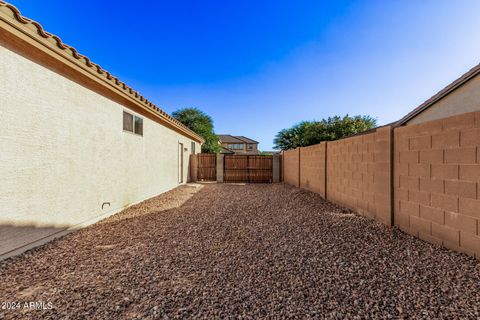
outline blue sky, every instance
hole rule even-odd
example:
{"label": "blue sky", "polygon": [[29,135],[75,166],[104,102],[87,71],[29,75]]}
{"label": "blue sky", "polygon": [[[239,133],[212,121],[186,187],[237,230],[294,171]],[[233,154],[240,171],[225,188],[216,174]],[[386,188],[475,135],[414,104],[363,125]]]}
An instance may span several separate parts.
{"label": "blue sky", "polygon": [[247,136],[259,141],[261,150],[271,150],[273,137],[280,130],[303,120],[313,120],[335,115],[373,115],[380,125],[396,120],[480,62],[480,1],[451,0],[395,1],[301,1],[181,1],[105,1],[85,2],[50,0],[11,0],[24,15],[41,23],[47,31],[58,35],[66,43],[73,46],[168,112],[184,107],[197,107],[214,117],[216,132]]}

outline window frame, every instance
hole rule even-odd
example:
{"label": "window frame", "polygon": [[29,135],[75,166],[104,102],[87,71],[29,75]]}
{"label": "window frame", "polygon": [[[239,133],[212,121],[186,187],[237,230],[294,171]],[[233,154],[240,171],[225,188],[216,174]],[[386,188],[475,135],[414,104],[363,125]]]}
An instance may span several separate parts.
{"label": "window frame", "polygon": [[[122,118],[122,127],[124,132],[134,133],[134,116],[133,114],[128,112],[124,110],[123,109]],[[125,128],[125,116],[127,115],[131,117],[131,130]]]}
{"label": "window frame", "polygon": [[[143,137],[144,133],[144,128],[143,124],[144,122],[144,118],[133,112],[124,109],[122,114],[123,116],[122,120],[123,120],[122,126],[123,132],[129,133],[138,136]],[[132,120],[132,130],[125,129],[125,125],[124,118],[125,120],[125,115],[127,115],[131,116]],[[141,126],[141,132],[137,132],[137,119],[140,120]]]}
{"label": "window frame", "polygon": [[[134,131],[133,133],[135,134],[143,137],[143,118],[136,115],[134,115]],[[138,126],[141,128],[139,133],[138,131],[137,133],[137,120],[140,120],[140,124],[142,125]]]}

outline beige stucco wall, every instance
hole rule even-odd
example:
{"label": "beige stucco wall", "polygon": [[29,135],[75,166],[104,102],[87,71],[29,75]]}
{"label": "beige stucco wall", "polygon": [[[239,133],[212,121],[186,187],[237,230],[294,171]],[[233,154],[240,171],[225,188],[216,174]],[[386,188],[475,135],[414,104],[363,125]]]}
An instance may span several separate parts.
{"label": "beige stucco wall", "polygon": [[408,122],[407,125],[422,123],[428,121],[439,119],[468,112],[480,111],[480,76],[476,76],[452,92],[418,115]]}
{"label": "beige stucco wall", "polygon": [[[0,187],[0,255],[8,249],[103,215],[116,212],[129,205],[159,194],[178,186],[178,143],[182,142],[188,150],[184,152],[184,183],[187,179],[191,140],[149,119],[144,117],[144,137],[122,131],[122,111],[127,108],[9,50],[0,45],[0,173],[2,180]],[[101,207],[104,202],[109,202],[110,206]],[[200,150],[200,145],[196,142],[196,150]],[[23,239],[20,230],[34,230],[23,232]]]}

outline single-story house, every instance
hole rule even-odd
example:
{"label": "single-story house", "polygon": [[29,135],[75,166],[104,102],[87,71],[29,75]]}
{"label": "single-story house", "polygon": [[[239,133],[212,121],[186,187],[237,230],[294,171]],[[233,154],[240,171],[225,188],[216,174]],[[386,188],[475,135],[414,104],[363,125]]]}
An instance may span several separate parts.
{"label": "single-story house", "polygon": [[471,69],[426,101],[417,107],[397,122],[396,125],[408,125],[415,124],[447,117],[480,110],[480,64]]}
{"label": "single-story house", "polygon": [[45,31],[39,23],[22,16],[14,6],[0,0],[0,117],[2,125],[0,138],[0,259],[120,211],[126,207],[174,188],[188,180],[189,155],[200,150],[203,139],[134,90],[72,47],[62,42],[60,38]]}

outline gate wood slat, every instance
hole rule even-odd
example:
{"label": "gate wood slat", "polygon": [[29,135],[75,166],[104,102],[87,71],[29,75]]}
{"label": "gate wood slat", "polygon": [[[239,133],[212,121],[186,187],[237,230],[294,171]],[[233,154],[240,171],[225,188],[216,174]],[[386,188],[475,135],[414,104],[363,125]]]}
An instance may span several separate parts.
{"label": "gate wood slat", "polygon": [[197,154],[198,166],[198,175],[197,179],[200,181],[216,181],[216,154],[200,153],[201,154]]}
{"label": "gate wood slat", "polygon": [[273,156],[248,155],[224,155],[224,182],[251,183],[271,183],[273,178]]}

